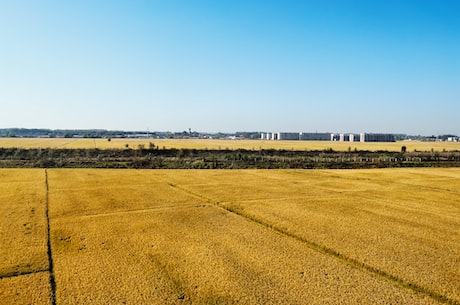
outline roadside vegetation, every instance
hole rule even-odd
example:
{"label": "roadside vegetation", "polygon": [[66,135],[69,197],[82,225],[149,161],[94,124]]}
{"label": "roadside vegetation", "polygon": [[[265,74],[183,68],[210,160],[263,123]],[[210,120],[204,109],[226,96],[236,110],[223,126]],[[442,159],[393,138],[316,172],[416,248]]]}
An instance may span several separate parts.
{"label": "roadside vegetation", "polygon": [[402,167],[460,167],[460,151],[440,152],[408,152],[403,149],[399,152],[383,151],[336,151],[332,149],[320,150],[279,150],[271,149],[253,150],[237,149],[233,150],[227,149],[200,150],[196,149],[160,149],[153,145],[148,148],[143,147],[136,149],[46,149],[0,148],[0,167],[75,168],[102,168],[187,169],[310,169],[320,169],[324,168],[339,169]]}

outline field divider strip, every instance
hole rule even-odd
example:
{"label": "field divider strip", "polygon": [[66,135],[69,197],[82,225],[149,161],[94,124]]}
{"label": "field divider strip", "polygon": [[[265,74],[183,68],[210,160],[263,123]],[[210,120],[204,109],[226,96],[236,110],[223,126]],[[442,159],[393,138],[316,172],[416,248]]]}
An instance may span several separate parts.
{"label": "field divider strip", "polygon": [[50,223],[49,210],[49,186],[48,173],[48,169],[45,169],[45,180],[46,192],[45,201],[46,209],[47,231],[47,251],[50,277],[49,280],[51,288],[51,304],[56,305],[56,285],[54,269],[54,264],[52,256],[51,237]]}
{"label": "field divider strip", "polygon": [[49,272],[49,269],[40,269],[36,270],[33,270],[21,272],[9,272],[1,274],[0,275],[0,280],[2,279],[9,278],[13,278],[15,277],[28,275],[40,273],[47,272]]}
{"label": "field divider strip", "polygon": [[233,207],[224,205],[220,202],[196,192],[190,190],[176,185],[176,184],[169,183],[169,185],[190,195],[201,199],[212,205],[225,210],[233,214],[283,235],[294,239],[304,244],[310,248],[318,252],[335,258],[352,267],[369,273],[379,277],[408,290],[430,297],[439,302],[451,305],[460,305],[458,301],[419,285],[403,279],[397,276],[362,262],[356,259],[346,256],[331,248],[319,244],[294,233],[288,231],[288,230],[269,223],[253,215],[241,211]]}

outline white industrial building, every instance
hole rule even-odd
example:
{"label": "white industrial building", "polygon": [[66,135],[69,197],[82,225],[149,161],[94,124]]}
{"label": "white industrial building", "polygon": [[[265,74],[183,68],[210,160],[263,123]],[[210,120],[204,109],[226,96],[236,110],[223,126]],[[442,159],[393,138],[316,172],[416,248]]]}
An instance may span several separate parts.
{"label": "white industrial building", "polygon": [[261,132],[261,140],[308,140],[323,141],[327,141],[331,140],[331,134],[329,133],[317,133],[295,132]]}
{"label": "white industrial building", "polygon": [[349,133],[351,134],[339,133],[316,133],[294,132],[261,132],[261,140],[299,140],[322,141],[329,141],[350,142],[354,142],[359,140],[359,142],[396,142],[395,134],[366,133],[357,134]]}

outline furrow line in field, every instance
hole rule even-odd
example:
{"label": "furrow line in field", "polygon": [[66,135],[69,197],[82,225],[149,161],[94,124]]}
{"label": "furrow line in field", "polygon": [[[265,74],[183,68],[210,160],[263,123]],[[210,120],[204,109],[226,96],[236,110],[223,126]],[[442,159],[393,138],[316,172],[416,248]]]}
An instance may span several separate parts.
{"label": "furrow line in field", "polygon": [[34,274],[38,273],[49,272],[49,269],[37,269],[39,270],[34,270],[19,272],[12,272],[0,273],[0,280],[6,278],[10,278],[27,275]]}
{"label": "furrow line in field", "polygon": [[59,216],[58,218],[62,220],[67,218],[78,219],[84,219],[101,217],[121,215],[142,213],[151,211],[162,210],[168,210],[173,209],[186,208],[203,207],[211,205],[209,204],[191,204],[187,205],[172,205],[159,207],[155,207],[139,209],[124,210],[111,212],[91,214],[77,215]]}
{"label": "furrow line in field", "polygon": [[449,298],[441,294],[419,285],[403,279],[397,276],[372,266],[350,257],[346,256],[331,248],[324,246],[293,233],[289,232],[287,229],[276,226],[254,216],[243,212],[231,207],[217,205],[230,212],[240,216],[248,220],[252,221],[268,228],[284,235],[295,239],[305,244],[310,248],[315,250],[321,253],[329,255],[338,259],[350,266],[366,271],[407,289],[414,291],[414,292],[428,296],[440,302],[455,305],[460,305],[460,302]]}
{"label": "furrow line in field", "polygon": [[[367,195],[354,193],[353,195],[354,197],[363,199],[372,202],[389,204],[395,207],[403,208],[408,211],[418,212],[422,212],[426,214],[430,214],[435,217],[441,214],[425,209],[423,209],[419,207],[410,207],[406,205],[397,203],[393,200],[390,200],[382,198],[378,198]],[[443,217],[451,219],[452,221],[456,221],[457,219],[454,215],[442,214]],[[341,194],[346,196],[348,194],[342,193]],[[338,192],[333,190],[332,190],[334,192]]]}
{"label": "furrow line in field", "polygon": [[460,191],[454,190],[455,189],[443,188],[435,187],[417,184],[413,184],[405,182],[400,182],[399,185],[402,185],[419,189],[423,189],[433,191],[438,191],[454,193],[456,194],[460,194]]}
{"label": "furrow line in field", "polygon": [[190,195],[201,199],[217,207],[225,210],[233,214],[260,225],[283,235],[294,239],[304,244],[310,248],[323,254],[331,256],[352,267],[367,272],[401,287],[426,296],[430,297],[439,302],[452,305],[460,305],[459,301],[450,298],[437,292],[403,279],[385,271],[359,261],[359,260],[347,256],[333,249],[315,242],[293,233],[284,228],[279,227],[253,215],[244,212],[235,207],[222,205],[222,203],[199,193],[190,190],[171,183],[169,185]]}
{"label": "furrow line in field", "polygon": [[[460,194],[460,191],[450,188],[445,188],[426,185],[420,184],[411,183],[399,181],[398,180],[397,185],[402,186],[404,186],[412,188],[419,190],[438,191],[439,192],[448,192],[458,194]],[[335,175],[326,171],[324,172],[328,174],[330,178],[340,179],[344,179],[341,177],[335,177]],[[362,181],[362,179],[360,178],[355,178],[347,177],[346,179],[350,181],[352,180],[355,181]],[[366,179],[371,182],[375,182],[379,180],[376,179],[371,177]],[[389,181],[384,185],[393,185],[396,183],[393,181]],[[439,176],[443,178],[445,177]]]}
{"label": "furrow line in field", "polygon": [[[238,203],[257,203],[265,201],[276,202],[282,202],[288,200],[299,200],[304,199],[307,197],[305,196],[293,196],[291,197],[275,197],[277,198],[271,197],[263,197],[247,199],[240,199],[239,198]],[[328,197],[323,197],[320,199],[325,200],[332,200],[341,198],[341,196],[337,195]],[[230,204],[233,202],[229,200],[223,200],[225,201],[220,201],[221,204]]]}
{"label": "furrow line in field", "polygon": [[[438,191],[445,192],[456,193],[460,194],[459,190],[448,188],[444,188],[432,186],[405,182],[400,181],[396,183],[401,186],[405,186],[418,189],[417,190],[423,189],[430,191]],[[321,170],[320,176],[326,176],[333,179],[345,179],[342,177],[338,177],[336,173],[330,170]],[[315,187],[319,189],[332,191],[339,192],[347,192],[345,191],[337,191],[329,189],[325,187],[321,187],[312,185],[309,187]],[[346,177],[347,180],[363,181],[363,178],[358,178]],[[370,182],[375,182],[380,180],[370,177],[364,178]],[[285,182],[286,180],[276,177],[268,177],[268,179],[279,180]],[[262,176],[261,174],[257,172],[252,172],[251,175],[256,176]],[[388,181],[388,185],[394,184],[394,181]],[[446,178],[446,176],[438,176],[441,178]],[[267,179],[267,176],[263,176],[266,179]]]}
{"label": "furrow line in field", "polygon": [[[407,210],[419,212],[422,210],[419,208],[409,207],[406,205],[397,204],[395,201],[382,198],[378,198],[370,196],[347,190],[342,190],[332,189],[327,187],[315,185],[309,185],[310,188],[319,190],[333,194],[336,194],[342,196],[346,196],[352,194],[354,198],[359,198],[374,202],[384,203],[405,208]],[[435,212],[423,210],[423,212],[436,216],[439,214],[433,213]],[[269,179],[285,181],[279,178],[274,177],[270,177]],[[450,215],[442,215],[445,217],[452,218],[454,221],[456,218]],[[406,184],[409,186],[418,187],[418,185],[410,184]],[[256,173],[250,173],[253,175],[260,176],[260,174]],[[399,183],[399,185],[403,185],[403,183]],[[265,180],[268,178],[264,176]],[[436,190],[441,190],[440,188]],[[429,189],[429,187],[426,188]]]}
{"label": "furrow line in field", "polygon": [[54,264],[52,254],[50,226],[49,207],[49,190],[48,175],[48,171],[49,170],[45,169],[45,178],[46,194],[46,198],[45,202],[46,206],[46,210],[47,232],[47,251],[49,266],[49,270],[50,276],[49,280],[51,289],[51,303],[52,305],[56,305],[56,285],[54,269]]}
{"label": "furrow line in field", "polygon": [[[460,194],[460,191],[452,188],[445,188],[428,185],[410,183],[403,181],[397,181],[398,185],[411,187],[416,188],[418,190],[422,189],[432,191],[436,191],[449,192],[453,193]],[[325,170],[324,173],[329,175],[328,176],[333,178],[337,175],[329,170]],[[352,180],[359,181],[363,179],[361,178],[357,178],[347,177],[347,180]],[[439,178],[445,179],[449,178],[448,176],[440,175],[435,175]],[[379,180],[372,177],[367,177],[368,180],[374,182]],[[390,185],[395,183],[393,182],[395,181],[389,180],[387,184]]]}
{"label": "furrow line in field", "polygon": [[172,183],[168,183],[168,185],[175,189],[179,190],[188,194],[196,198],[198,198],[210,204],[219,206],[220,208],[220,204],[221,202],[215,200],[209,197],[205,196],[200,193],[191,191],[191,190],[178,186],[177,185]]}
{"label": "furrow line in field", "polygon": [[[404,204],[398,203],[394,200],[387,199],[383,197],[378,197],[368,195],[370,194],[359,193],[361,194],[355,193],[354,192],[353,196],[359,198],[364,199],[371,202],[382,203],[390,205],[396,207],[401,208],[408,211],[415,212],[422,212],[426,214],[429,214],[435,217],[442,215],[442,217],[450,219],[452,221],[457,221],[457,219],[456,215],[443,213],[437,211],[435,212],[431,210],[420,208],[422,207],[411,207],[406,204]],[[343,193],[342,194],[346,196],[347,194]]]}

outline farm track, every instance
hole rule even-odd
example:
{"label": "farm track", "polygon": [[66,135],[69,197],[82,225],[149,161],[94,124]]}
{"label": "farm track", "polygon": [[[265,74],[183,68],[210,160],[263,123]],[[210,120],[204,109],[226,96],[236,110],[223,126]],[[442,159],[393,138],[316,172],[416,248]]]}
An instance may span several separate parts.
{"label": "farm track", "polygon": [[343,263],[349,266],[369,273],[392,283],[403,288],[425,296],[427,296],[439,302],[452,305],[460,305],[460,302],[434,291],[412,282],[403,279],[397,276],[384,271],[353,258],[342,254],[334,249],[321,245],[313,241],[307,239],[301,236],[290,232],[286,229],[269,223],[253,215],[241,211],[231,206],[222,205],[223,202],[217,201],[200,193],[192,191],[186,188],[178,186],[172,183],[169,183],[170,186],[197,198],[201,199],[214,206],[225,210],[233,214],[240,216],[248,221],[253,222],[266,228],[288,237],[296,240],[304,244],[314,250],[325,255],[331,256],[339,260]]}

